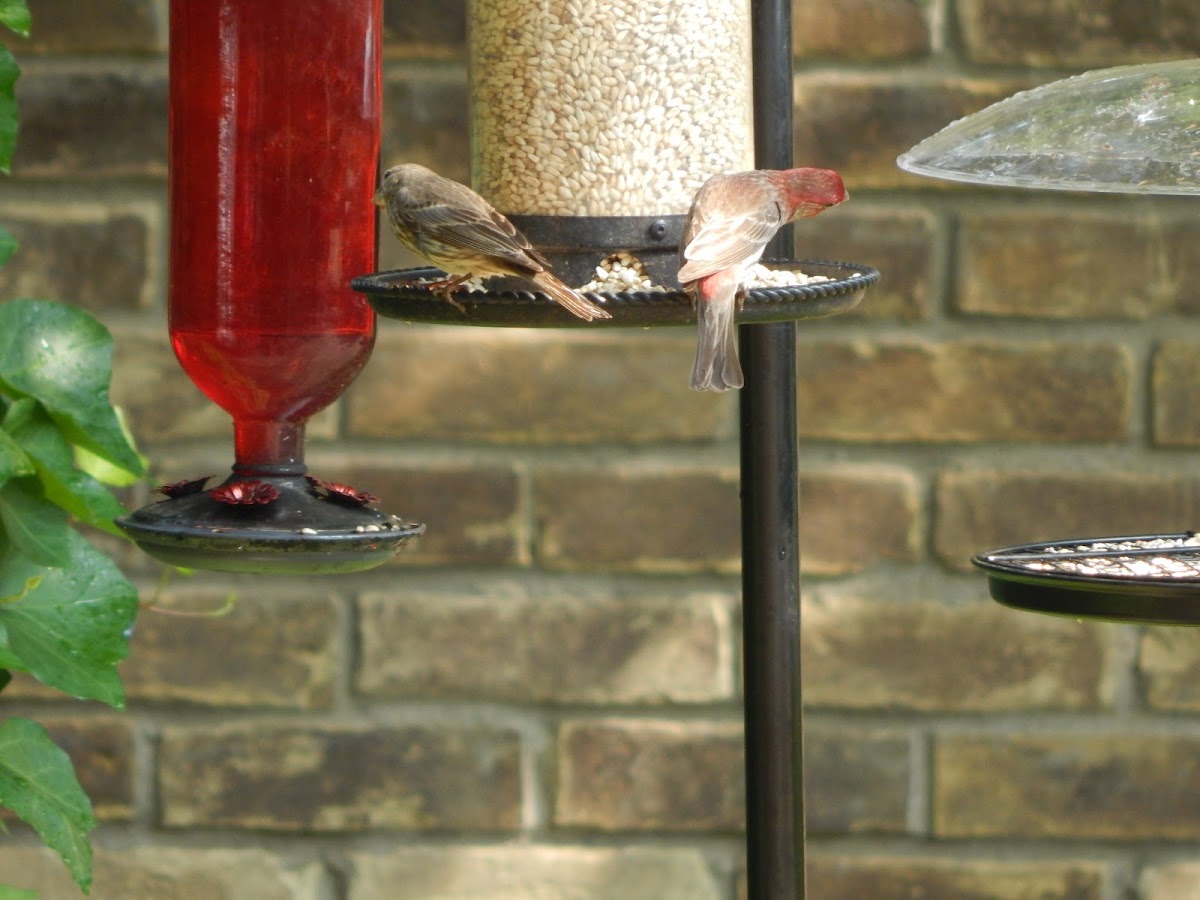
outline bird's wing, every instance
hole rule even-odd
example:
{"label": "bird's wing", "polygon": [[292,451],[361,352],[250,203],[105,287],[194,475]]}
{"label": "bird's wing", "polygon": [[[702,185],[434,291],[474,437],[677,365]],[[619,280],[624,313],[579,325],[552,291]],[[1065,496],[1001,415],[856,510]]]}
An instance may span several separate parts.
{"label": "bird's wing", "polygon": [[678,274],[679,281],[685,284],[726,269],[752,263],[760,257],[766,245],[785,221],[784,211],[779,200],[769,199],[764,202],[740,203],[733,209],[722,209],[723,204],[697,204],[693,209],[680,255],[683,264]]}
{"label": "bird's wing", "polygon": [[464,196],[454,196],[410,205],[405,212],[415,227],[416,234],[429,240],[431,244],[442,244],[472,254],[501,258],[510,262],[519,270],[537,272],[543,269],[542,261],[526,240],[509,221],[472,192],[464,191]]}

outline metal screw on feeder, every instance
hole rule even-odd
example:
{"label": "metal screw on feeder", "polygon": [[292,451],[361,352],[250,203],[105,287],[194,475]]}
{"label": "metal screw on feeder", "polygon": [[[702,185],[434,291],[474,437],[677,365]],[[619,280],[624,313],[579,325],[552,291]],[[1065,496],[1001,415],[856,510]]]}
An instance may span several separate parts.
{"label": "metal screw on feeder", "polygon": [[368,508],[369,495],[305,476],[304,437],[306,420],[340,396],[365,364],[374,342],[374,312],[348,286],[349,279],[374,263],[374,212],[371,204],[379,147],[380,77],[379,60],[380,0],[307,0],[302,14],[287,15],[271,0],[172,0],[170,11],[170,253],[169,324],[173,347],[184,370],[205,394],[234,417],[235,460],[231,477],[210,491],[200,482],[165,487],[166,498],[117,521],[147,553],[172,564],[230,571],[297,573],[355,571],[383,563],[424,528]]}
{"label": "metal screw on feeder", "polygon": [[[951,124],[899,157],[898,165],[916,174],[986,185],[1148,195],[1200,195],[1200,158],[1195,150],[1200,133],[1200,59],[1099,69],[1020,93]],[[1192,532],[1073,539],[1026,544],[978,554],[972,561],[987,572],[991,597],[1003,604],[1031,611],[1113,621],[1200,625],[1200,539]]]}

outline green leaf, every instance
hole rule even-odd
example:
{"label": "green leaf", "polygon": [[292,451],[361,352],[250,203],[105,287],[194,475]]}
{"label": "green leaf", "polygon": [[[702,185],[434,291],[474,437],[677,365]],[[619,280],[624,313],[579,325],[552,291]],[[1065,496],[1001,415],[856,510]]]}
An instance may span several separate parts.
{"label": "green leaf", "polygon": [[0,668],[5,670],[26,671],[24,664],[12,654],[8,647],[7,631],[0,624]]}
{"label": "green leaf", "polygon": [[39,407],[36,401],[28,398],[21,398],[7,403],[3,417],[0,421],[0,426],[11,432],[17,430],[31,417],[38,413]]}
{"label": "green leaf", "polygon": [[0,885],[0,900],[37,900],[37,895],[36,891],[22,889],[10,886]]}
{"label": "green leaf", "polygon": [[[3,417],[0,417],[0,444],[5,445],[0,448],[0,485],[10,478],[35,474],[33,463],[11,437],[12,433],[22,425],[30,415],[36,413],[38,409],[37,402],[27,398],[6,403]],[[3,473],[6,464],[12,467],[5,478]]]}
{"label": "green leaf", "polygon": [[[41,581],[41,575],[35,575],[27,578],[25,584],[21,588],[19,592],[11,595],[4,596],[0,596],[0,604],[15,602],[21,600],[32,591],[37,588]],[[0,636],[4,632],[0,629]]]}
{"label": "green leaf", "polygon": [[0,229],[0,266],[4,265],[9,260],[19,247],[19,244],[13,236],[1,227]]}
{"label": "green leaf", "polygon": [[90,802],[77,780],[70,757],[51,740],[43,726],[24,718],[10,718],[0,724],[0,802],[36,830],[43,842],[60,856],[78,885],[85,892],[90,889],[92,878],[92,851],[86,836],[96,825]]}
{"label": "green leaf", "polygon": [[0,667],[6,670],[19,671],[27,671],[23,663],[12,654],[6,647],[7,639],[1,628],[0,631],[0,649]]}
{"label": "green leaf", "polygon": [[36,473],[40,479],[47,499],[61,507],[77,520],[119,536],[123,534],[112,520],[127,511],[105,486],[90,475],[75,467],[74,449],[47,414],[35,403],[32,411],[22,411],[7,418],[15,420],[11,430],[12,439],[32,462]]}
{"label": "green leaf", "polygon": [[[138,452],[139,467],[137,471],[131,471],[115,465],[80,446],[73,446],[75,466],[105,485],[120,487],[130,486],[142,480],[149,460]],[[136,450],[134,437],[121,408],[112,407],[128,444]]]}
{"label": "green leaf", "polygon": [[24,0],[0,0],[0,23],[6,26],[23,37],[29,37],[31,24],[31,17]]}
{"label": "green leaf", "polygon": [[122,687],[115,665],[128,654],[128,634],[137,613],[138,599],[136,590],[109,558],[90,545],[80,534],[69,531],[70,562],[63,568],[43,568],[11,550],[0,557],[0,596],[18,593],[32,575],[42,577],[40,583],[20,600],[0,605],[0,624],[6,631],[8,649],[37,680],[81,699],[94,699],[119,708],[125,703]]}
{"label": "green leaf", "polygon": [[0,486],[14,478],[27,476],[35,474],[33,462],[7,431],[0,427]]}
{"label": "green leaf", "polygon": [[18,132],[18,113],[14,87],[20,75],[20,70],[15,60],[7,49],[0,45],[0,171],[6,173],[10,172],[12,158],[16,144]]}
{"label": "green leaf", "polygon": [[133,473],[143,471],[142,461],[125,436],[109,400],[113,341],[107,329],[88,312],[65,304],[34,300],[13,300],[0,304],[0,385],[16,396],[34,398],[42,404],[70,441]]}
{"label": "green leaf", "polygon": [[31,478],[18,478],[10,481],[0,488],[0,524],[13,549],[43,566],[52,567],[64,566],[69,562],[68,536],[73,534],[63,510],[45,500],[37,481]]}

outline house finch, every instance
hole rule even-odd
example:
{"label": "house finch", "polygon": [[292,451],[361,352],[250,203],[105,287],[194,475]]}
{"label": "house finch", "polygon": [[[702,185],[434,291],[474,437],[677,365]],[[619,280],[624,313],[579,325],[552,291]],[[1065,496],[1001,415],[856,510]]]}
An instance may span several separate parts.
{"label": "house finch", "polygon": [[548,262],[508,220],[472,190],[416,164],[403,164],[388,169],[372,202],[385,208],[393,232],[406,247],[445,271],[452,277],[427,286],[451,302],[450,290],[473,276],[509,275],[528,279],[576,316],[586,320],[611,318],[608,312],[578,294],[548,271]]}
{"label": "house finch", "polygon": [[841,177],[831,169],[797,168],[779,171],[761,170],[713,176],[697,192],[685,223],[680,249],[679,282],[692,293],[697,307],[699,331],[697,352],[691,378],[692,389],[720,391],[742,387],[744,379],[737,355],[735,308],[745,298],[742,283],[751,267],[759,261],[768,242],[785,223],[816,214],[845,200],[847,196]]}

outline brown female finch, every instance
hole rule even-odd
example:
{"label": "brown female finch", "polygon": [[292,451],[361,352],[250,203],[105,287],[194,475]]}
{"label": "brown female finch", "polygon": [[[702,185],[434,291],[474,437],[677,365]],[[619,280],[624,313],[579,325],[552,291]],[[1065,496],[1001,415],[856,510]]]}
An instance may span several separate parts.
{"label": "brown female finch", "polygon": [[385,208],[393,232],[404,245],[453,277],[426,286],[449,301],[450,290],[473,276],[516,275],[531,281],[574,315],[586,320],[611,318],[608,312],[585,299],[549,272],[549,263],[509,221],[472,190],[416,164],[404,164],[388,169],[372,202]]}
{"label": "brown female finch", "polygon": [[743,282],[752,266],[759,261],[768,242],[785,223],[814,215],[848,198],[841,177],[830,169],[798,168],[786,170],[761,170],[713,176],[696,193],[681,239],[679,281],[692,294],[697,307],[699,334],[697,352],[691,378],[692,389],[722,391],[743,386],[744,379],[737,354],[735,308],[744,297]]}

